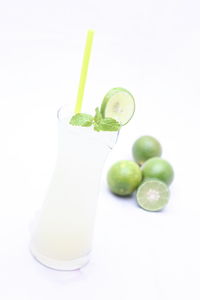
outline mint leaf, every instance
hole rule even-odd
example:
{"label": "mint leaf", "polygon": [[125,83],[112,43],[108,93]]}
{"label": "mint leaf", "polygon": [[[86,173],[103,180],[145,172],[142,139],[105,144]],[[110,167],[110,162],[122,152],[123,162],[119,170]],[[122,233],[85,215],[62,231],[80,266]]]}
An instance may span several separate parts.
{"label": "mint leaf", "polygon": [[92,116],[88,114],[82,113],[78,113],[74,115],[71,119],[69,123],[72,125],[77,126],[89,127],[90,126],[93,124],[93,116]]}
{"label": "mint leaf", "polygon": [[95,109],[95,111],[96,113],[94,117],[94,122],[98,124],[99,124],[102,119],[102,115],[98,107]]}
{"label": "mint leaf", "polygon": [[117,131],[119,130],[121,126],[119,122],[118,123],[115,119],[109,118],[103,118],[98,125],[98,131]]}

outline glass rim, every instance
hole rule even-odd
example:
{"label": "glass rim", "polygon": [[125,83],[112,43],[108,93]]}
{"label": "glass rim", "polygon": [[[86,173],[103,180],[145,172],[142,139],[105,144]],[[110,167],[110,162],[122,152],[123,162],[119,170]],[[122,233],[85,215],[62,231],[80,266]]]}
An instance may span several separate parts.
{"label": "glass rim", "polygon": [[65,114],[65,118],[63,117],[62,119],[61,114],[62,110],[66,109],[65,108],[65,106],[60,106],[57,111],[57,119],[62,122],[63,120],[68,119],[68,118],[70,114],[70,112],[67,114]]}

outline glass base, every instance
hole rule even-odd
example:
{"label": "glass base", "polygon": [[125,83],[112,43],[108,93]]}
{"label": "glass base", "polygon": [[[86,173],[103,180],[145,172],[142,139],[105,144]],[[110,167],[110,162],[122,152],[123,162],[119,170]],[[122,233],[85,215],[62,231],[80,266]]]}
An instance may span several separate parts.
{"label": "glass base", "polygon": [[47,267],[55,270],[66,271],[70,271],[77,270],[83,267],[89,262],[90,254],[88,254],[84,256],[74,260],[67,261],[63,261],[55,260],[40,254],[36,250],[31,247],[30,249],[31,253],[36,260],[43,265]]}

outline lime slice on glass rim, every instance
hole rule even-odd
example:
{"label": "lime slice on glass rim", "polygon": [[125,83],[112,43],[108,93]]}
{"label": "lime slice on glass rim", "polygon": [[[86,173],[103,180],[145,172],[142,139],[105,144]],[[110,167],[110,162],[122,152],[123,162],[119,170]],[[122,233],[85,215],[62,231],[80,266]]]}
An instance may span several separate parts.
{"label": "lime slice on glass rim", "polygon": [[134,113],[135,109],[135,103],[134,98],[131,93],[127,90],[123,88],[113,88],[106,94],[103,100],[101,107],[101,112],[104,118],[112,118],[119,122],[122,126],[128,123],[132,117]]}
{"label": "lime slice on glass rim", "polygon": [[158,211],[164,208],[167,203],[168,203],[169,197],[169,190],[167,185],[163,182],[156,179],[147,179],[140,185],[137,191],[136,196],[137,202],[139,206],[146,210],[151,211]]}

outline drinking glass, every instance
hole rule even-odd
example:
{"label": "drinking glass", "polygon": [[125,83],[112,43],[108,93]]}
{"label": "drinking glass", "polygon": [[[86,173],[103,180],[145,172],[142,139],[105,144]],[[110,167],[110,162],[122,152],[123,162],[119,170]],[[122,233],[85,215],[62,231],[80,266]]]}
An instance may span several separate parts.
{"label": "drinking glass", "polygon": [[94,225],[101,175],[105,160],[116,142],[118,136],[118,132],[95,132],[92,127],[85,127],[73,126],[69,124],[70,117],[66,108],[62,107],[57,113],[58,123],[58,152],[56,165],[38,221],[32,234],[30,248],[31,252],[36,259],[43,264],[51,268],[59,270],[71,270],[78,269],[85,265],[89,260],[92,244],[92,240]]}

